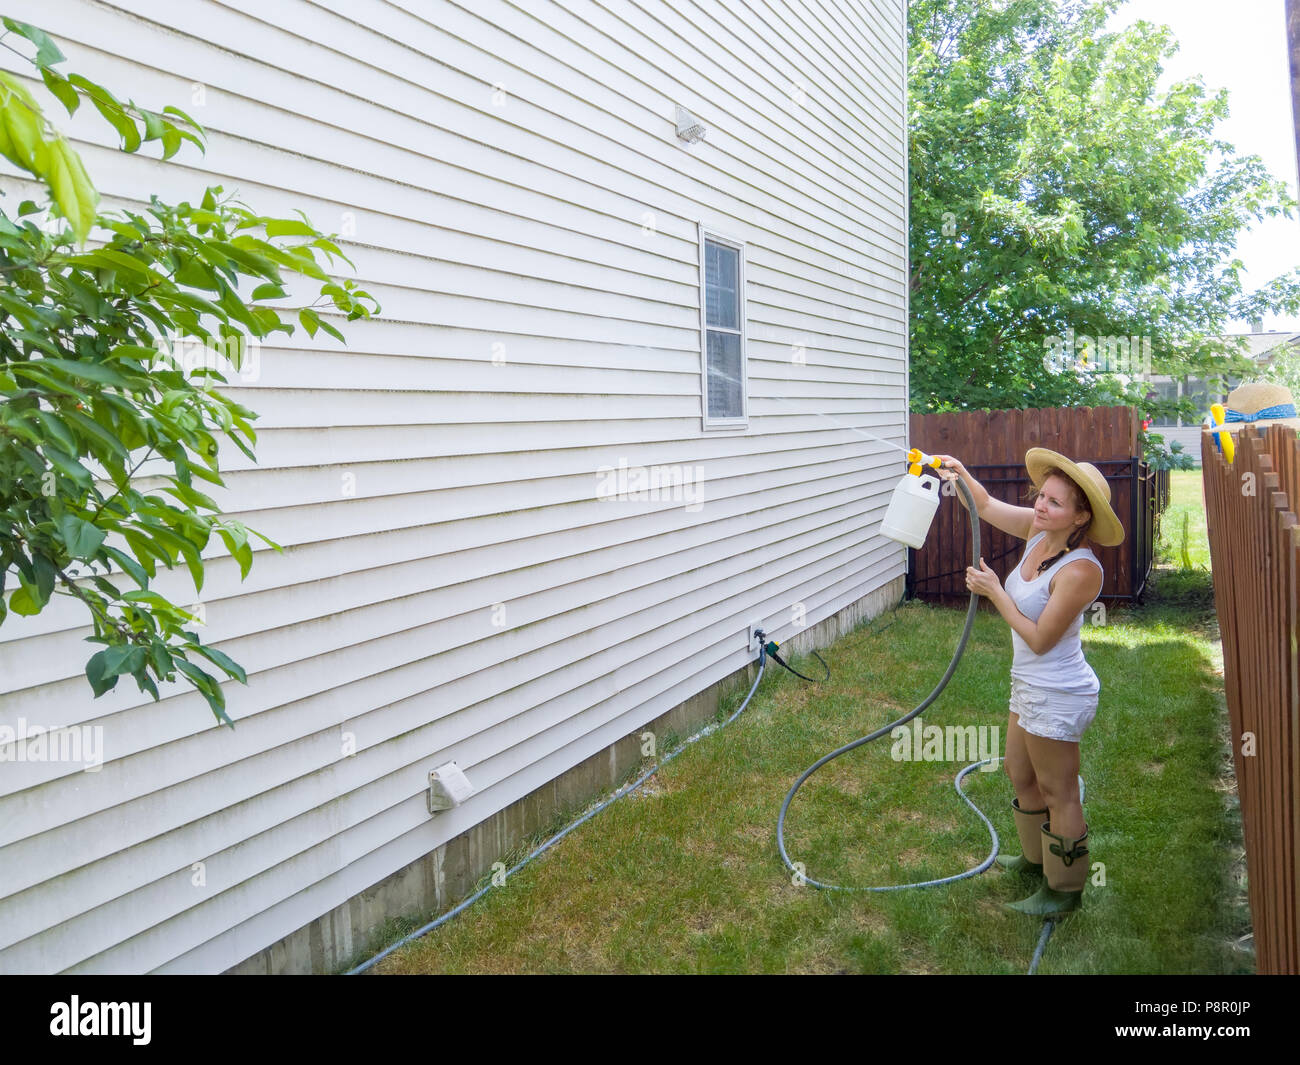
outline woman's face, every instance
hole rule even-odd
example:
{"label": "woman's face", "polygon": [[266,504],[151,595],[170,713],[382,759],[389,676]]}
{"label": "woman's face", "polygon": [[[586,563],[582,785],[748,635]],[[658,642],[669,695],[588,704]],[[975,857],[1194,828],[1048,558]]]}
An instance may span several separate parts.
{"label": "woman's face", "polygon": [[1034,503],[1033,529],[1037,531],[1058,531],[1073,532],[1076,526],[1085,524],[1088,519],[1088,512],[1077,507],[1073,485],[1063,477],[1053,474],[1045,480]]}

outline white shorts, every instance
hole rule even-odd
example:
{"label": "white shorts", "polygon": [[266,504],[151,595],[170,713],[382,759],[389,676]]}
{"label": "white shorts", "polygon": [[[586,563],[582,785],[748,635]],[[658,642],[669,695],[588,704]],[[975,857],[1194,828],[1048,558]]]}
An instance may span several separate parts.
{"label": "white shorts", "polygon": [[1011,686],[1010,711],[1018,715],[1020,726],[1028,733],[1045,738],[1078,743],[1095,717],[1099,701],[1098,694],[1079,694],[1035,687],[1012,677]]}

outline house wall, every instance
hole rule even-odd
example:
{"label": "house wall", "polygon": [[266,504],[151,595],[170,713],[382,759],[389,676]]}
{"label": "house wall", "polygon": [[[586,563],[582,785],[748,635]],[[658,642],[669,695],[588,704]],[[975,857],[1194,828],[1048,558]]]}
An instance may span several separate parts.
{"label": "house wall", "polygon": [[[745,666],[751,620],[784,640],[879,596],[905,572],[905,550],[877,532],[900,467],[898,452],[843,427],[848,423],[905,446],[907,297],[904,0],[474,4],[323,0],[297,3],[11,2],[7,14],[47,29],[77,71],[146,106],[180,105],[209,129],[206,156],[187,148],[168,163],[123,153],[88,105],[72,120],[41,90],[52,118],[71,134],[109,206],[197,198],[215,182],[267,215],[301,210],[340,241],[383,313],[374,322],[338,323],[349,344],[297,334],[260,348],[257,373],[225,391],[258,412],[258,463],[224,451],[222,508],[285,547],[259,550],[248,580],[215,544],[201,598],[206,637],[246,667],[250,683],[225,687],[235,729],[219,728],[198,693],[176,684],[156,704],[127,681],[95,701],[81,671],[93,649],[83,614],[65,601],[0,628],[0,724],[99,728],[103,766],[22,760],[16,743],[0,766],[0,972],[224,972],[425,859]],[[746,243],[749,425],[738,432],[701,430],[699,224]],[[624,463],[699,471],[699,501],[599,499],[599,469]],[[463,806],[431,817],[425,804],[428,771],[455,759],[478,790]],[[676,103],[702,118],[708,139],[690,147],[673,135]],[[158,589],[183,604],[198,598],[183,570],[160,578]],[[6,204],[36,190],[5,169]]]}

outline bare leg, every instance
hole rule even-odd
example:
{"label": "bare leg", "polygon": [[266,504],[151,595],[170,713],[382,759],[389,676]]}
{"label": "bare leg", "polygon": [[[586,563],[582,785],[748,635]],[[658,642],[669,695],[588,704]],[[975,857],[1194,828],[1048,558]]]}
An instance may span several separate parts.
{"label": "bare leg", "polygon": [[[1042,797],[1049,811],[1050,831],[1057,835],[1074,839],[1082,836],[1085,827],[1078,787],[1080,756],[1078,743],[1044,738],[1025,732],[1021,729],[1037,782],[1037,791]],[[1008,739],[1008,756],[1012,742]]]}
{"label": "bare leg", "polygon": [[1018,716],[1014,711],[1009,713],[1004,760],[1004,769],[1011,782],[1020,807],[1024,811],[1043,809],[1045,805],[1026,741],[1029,734],[1020,726]]}

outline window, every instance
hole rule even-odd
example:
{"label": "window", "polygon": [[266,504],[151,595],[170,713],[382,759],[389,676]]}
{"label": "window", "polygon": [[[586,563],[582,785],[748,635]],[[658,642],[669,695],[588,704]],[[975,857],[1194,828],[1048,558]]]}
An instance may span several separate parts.
{"label": "window", "polygon": [[[1183,379],[1183,398],[1191,400],[1195,409],[1199,413],[1208,412],[1211,402],[1217,402],[1217,389],[1213,401],[1211,397],[1211,391],[1206,381],[1200,378],[1191,377]],[[1188,424],[1195,424],[1193,421]]]}
{"label": "window", "polygon": [[747,380],[745,348],[744,245],[708,231],[701,224],[701,313],[703,384],[703,425],[704,429],[727,428],[745,428],[747,424]]}
{"label": "window", "polygon": [[[1178,381],[1168,379],[1149,382],[1147,392],[1154,392],[1157,398],[1164,400],[1173,400],[1178,398]],[[1178,418],[1167,415],[1161,415],[1153,421],[1153,427],[1175,427],[1178,423]]]}

